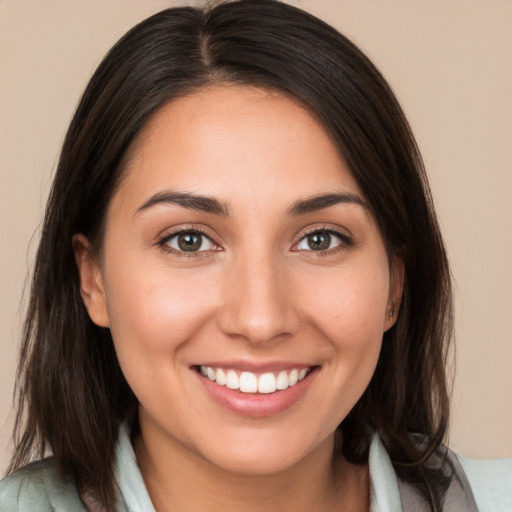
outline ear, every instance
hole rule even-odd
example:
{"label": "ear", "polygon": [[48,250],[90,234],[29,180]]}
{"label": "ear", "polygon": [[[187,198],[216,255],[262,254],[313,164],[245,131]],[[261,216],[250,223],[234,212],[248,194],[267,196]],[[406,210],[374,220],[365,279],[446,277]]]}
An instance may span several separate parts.
{"label": "ear", "polygon": [[96,256],[93,252],[91,245],[87,238],[81,234],[77,234],[72,237],[72,242],[80,279],[80,290],[83,301],[91,319],[95,324],[101,327],[109,327],[109,319],[106,298],[101,269]]}
{"label": "ear", "polygon": [[402,257],[394,256],[390,265],[390,285],[388,301],[386,311],[386,315],[384,329],[386,331],[390,329],[395,324],[397,319],[403,292],[405,271]]}

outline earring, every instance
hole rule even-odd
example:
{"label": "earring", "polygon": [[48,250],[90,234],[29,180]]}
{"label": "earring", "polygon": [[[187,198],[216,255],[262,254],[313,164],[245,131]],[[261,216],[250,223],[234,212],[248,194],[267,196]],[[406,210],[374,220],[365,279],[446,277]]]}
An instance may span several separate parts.
{"label": "earring", "polygon": [[389,316],[391,319],[394,315],[394,308],[391,308],[389,312]]}

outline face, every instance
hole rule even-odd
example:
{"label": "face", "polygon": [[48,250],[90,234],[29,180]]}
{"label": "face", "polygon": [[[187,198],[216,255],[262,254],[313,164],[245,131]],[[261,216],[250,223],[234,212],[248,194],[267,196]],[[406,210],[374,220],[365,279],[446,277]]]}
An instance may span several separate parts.
{"label": "face", "polygon": [[121,183],[109,205],[102,251],[96,260],[87,250],[86,242],[79,238],[75,244],[82,282],[82,293],[93,322],[110,327],[120,365],[140,404],[141,432],[158,432],[159,438],[216,466],[233,471],[267,473],[283,470],[322,450],[331,450],[335,430],[366,389],[377,364],[383,333],[393,323],[389,313],[399,298],[400,284],[392,275],[384,244],[362,194],[325,131],[309,112],[292,100],[280,94],[250,87],[216,86],[171,102],[154,116],[139,137]]}

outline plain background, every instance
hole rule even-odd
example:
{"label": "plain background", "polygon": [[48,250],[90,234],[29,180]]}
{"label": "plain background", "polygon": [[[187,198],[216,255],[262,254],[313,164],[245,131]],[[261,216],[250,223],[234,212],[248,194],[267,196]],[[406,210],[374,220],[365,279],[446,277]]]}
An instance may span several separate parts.
{"label": "plain background", "polygon": [[[362,47],[382,71],[399,97],[422,150],[447,244],[456,283],[457,329],[456,373],[450,445],[462,454],[477,457],[512,457],[512,61],[512,0],[300,0],[292,2],[331,23]],[[0,258],[0,472],[6,469],[13,418],[12,399],[19,333],[23,311],[22,294],[38,240],[38,229],[63,136],[85,83],[107,50],[131,26],[151,13],[180,2],[145,0],[0,0]]]}

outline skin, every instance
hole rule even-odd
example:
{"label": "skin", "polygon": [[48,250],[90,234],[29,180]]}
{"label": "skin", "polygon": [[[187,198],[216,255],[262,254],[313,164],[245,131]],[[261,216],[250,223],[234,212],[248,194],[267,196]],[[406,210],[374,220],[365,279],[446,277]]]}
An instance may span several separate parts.
{"label": "skin", "polygon": [[[401,270],[389,262],[380,233],[351,174],[323,128],[305,108],[284,95],[255,88],[227,85],[211,87],[174,101],[157,112],[138,137],[123,178],[109,205],[102,249],[95,255],[83,235],[74,239],[84,301],[95,324],[110,327],[121,367],[140,404],[141,436],[134,441],[138,462],[157,511],[262,511],[369,510],[368,467],[352,465],[332,455],[336,428],[361,396],[375,371],[384,332],[393,325],[401,292]],[[248,361],[252,363],[289,361],[317,367],[301,399],[279,414],[250,417],[234,413],[210,398],[193,367],[207,361]],[[216,199],[226,208],[222,215],[163,201],[148,205],[156,193],[193,193]],[[299,214],[289,214],[296,201],[333,193],[351,194],[362,202],[344,202]],[[176,231],[198,229],[206,234],[200,251],[180,253]],[[326,230],[332,230],[329,250],[313,250],[307,236],[313,230],[325,237]]]}

